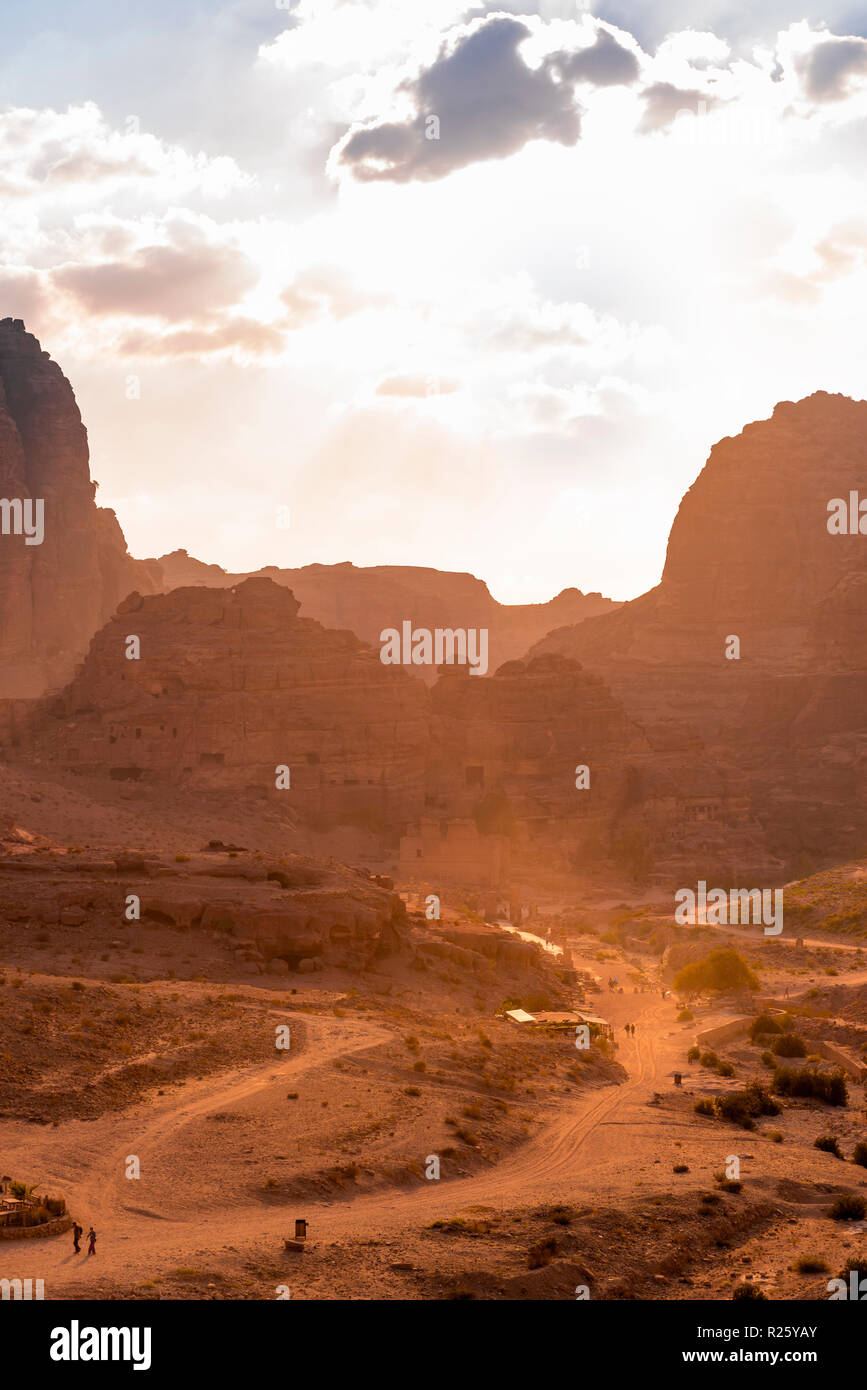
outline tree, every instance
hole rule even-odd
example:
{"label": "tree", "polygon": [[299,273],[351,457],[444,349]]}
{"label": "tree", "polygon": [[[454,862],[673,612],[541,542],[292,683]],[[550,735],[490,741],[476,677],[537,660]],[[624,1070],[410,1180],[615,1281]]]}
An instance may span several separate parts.
{"label": "tree", "polygon": [[686,965],[674,978],[674,987],[678,992],[697,993],[710,990],[726,993],[736,993],[747,989],[756,991],[759,987],[758,979],[741,955],[732,948],[714,950],[704,960]]}

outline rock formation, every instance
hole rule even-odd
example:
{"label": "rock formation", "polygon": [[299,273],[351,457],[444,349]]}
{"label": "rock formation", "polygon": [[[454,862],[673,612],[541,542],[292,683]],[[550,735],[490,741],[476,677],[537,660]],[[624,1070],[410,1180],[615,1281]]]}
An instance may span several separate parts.
{"label": "rock formation", "polygon": [[44,502],[44,536],[40,544],[28,544],[24,534],[15,534],[15,513],[4,511],[4,533],[0,535],[0,698],[37,696],[68,681],[94,634],[131,590],[154,591],[158,586],[154,567],[130,558],[114,512],[95,506],[95,484],[90,480],[87,437],[70,384],[20,320],[0,320],[0,496],[9,503]]}
{"label": "rock formation", "polygon": [[[619,605],[597,593],[584,594],[576,589],[567,589],[545,604],[507,605],[496,602],[483,582],[471,575],[410,566],[381,566],[359,567],[346,563],[333,565],[312,564],[298,569],[279,569],[273,565],[256,572],[292,590],[305,617],[312,617],[327,627],[346,628],[374,647],[380,647],[380,633],[387,628],[398,628],[405,619],[422,628],[487,628],[489,636],[489,671],[519,656],[554,627],[577,623],[590,616],[615,610]],[[226,573],[220,566],[202,563],[180,550],[148,563],[160,566],[165,590],[181,586],[232,587],[250,575]],[[438,677],[433,666],[409,666],[408,671],[432,686]]]}
{"label": "rock formation", "polygon": [[377,885],[367,872],[292,854],[273,860],[247,853],[202,852],[180,865],[151,854],[61,854],[36,847],[26,854],[6,854],[0,847],[0,914],[4,921],[35,927],[85,928],[91,942],[128,924],[123,911],[131,893],[137,900],[138,921],[220,934],[228,954],[251,973],[279,973],[320,968],[323,963],[359,970],[376,957],[409,948],[405,908],[397,894]]}
{"label": "rock formation", "polygon": [[[290,811],[321,824],[358,817],[370,828],[396,823],[418,812],[423,794],[424,751],[429,738],[426,690],[399,668],[386,666],[350,632],[331,631],[298,616],[298,603],[288,590],[262,578],[246,580],[232,589],[179,588],[164,596],[130,595],[95,639],[79,673],[58,698],[45,704],[37,717],[34,755],[80,771],[101,773],[120,779],[156,778],[222,788],[251,787],[285,799]],[[281,778],[288,786],[276,787],[281,766],[289,769]]]}
{"label": "rock formation", "polygon": [[[532,649],[535,654],[557,652],[577,659],[602,675],[651,739],[661,720],[690,725],[707,745],[713,771],[703,781],[709,805],[725,777],[740,776],[767,843],[794,873],[801,855],[816,863],[858,850],[867,831],[867,718],[867,641],[862,600],[867,594],[867,536],[829,532],[829,502],[855,492],[867,497],[867,403],[820,392],[797,403],[779,403],[769,420],[757,422],[713,447],[704,470],[684,498],[672,527],[663,578],[656,588],[613,613],[552,632]],[[739,641],[739,659],[727,658],[733,637]]]}

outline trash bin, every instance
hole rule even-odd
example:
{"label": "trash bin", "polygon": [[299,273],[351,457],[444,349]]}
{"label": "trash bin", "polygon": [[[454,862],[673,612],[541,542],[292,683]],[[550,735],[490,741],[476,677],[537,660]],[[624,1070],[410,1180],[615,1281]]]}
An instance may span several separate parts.
{"label": "trash bin", "polygon": [[679,1072],[674,1072],[674,1085],[678,1087],[682,1085],[682,1074]]}
{"label": "trash bin", "polygon": [[295,1219],[295,1240],[302,1240],[306,1239],[307,1229],[307,1221],[304,1219]]}

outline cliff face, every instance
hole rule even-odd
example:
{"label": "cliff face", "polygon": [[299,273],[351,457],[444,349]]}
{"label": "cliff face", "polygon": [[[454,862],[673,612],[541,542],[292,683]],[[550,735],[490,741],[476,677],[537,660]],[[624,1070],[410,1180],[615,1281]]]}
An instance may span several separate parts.
{"label": "cliff face", "polygon": [[[79,674],[56,700],[46,702],[36,723],[35,752],[64,766],[130,780],[153,777],[217,787],[259,788],[263,794],[285,797],[289,810],[316,821],[356,817],[374,829],[417,814],[421,806],[424,749],[429,736],[426,689],[398,669],[386,666],[351,633],[326,630],[313,620],[298,618],[298,604],[290,592],[266,579],[250,579],[229,590],[192,588],[152,597],[131,594],[95,639]],[[289,786],[277,789],[277,767],[289,767]],[[140,657],[129,659],[130,639],[138,639]]]}
{"label": "cliff face", "polygon": [[[558,656],[506,664],[493,679],[475,679],[462,667],[442,676],[431,692],[398,667],[382,665],[378,650],[365,646],[351,632],[328,629],[300,615],[292,593],[267,579],[253,577],[230,589],[193,587],[150,598],[132,594],[95,638],[80,671],[60,696],[42,701],[24,738],[23,756],[67,770],[128,780],[259,792],[281,798],[292,819],[317,830],[348,823],[392,836],[424,814],[448,818],[482,815],[491,831],[505,805],[524,839],[541,832],[550,848],[593,832],[607,843],[615,810],[623,801],[633,762],[649,759],[652,751],[599,677]],[[589,767],[592,791],[576,789],[576,767]],[[276,787],[277,768],[289,767],[289,786]]]}
{"label": "cliff face", "polygon": [[68,681],[92,637],[127,594],[136,587],[150,593],[156,586],[153,568],[130,557],[114,513],[95,506],[95,486],[90,479],[87,437],[69,381],[18,319],[0,320],[0,495],[11,502],[44,502],[44,533],[40,544],[28,544],[24,534],[14,534],[14,517],[5,524],[0,540],[0,698],[37,696]]}
{"label": "cliff face", "polygon": [[[506,796],[519,819],[542,822],[551,817],[582,820],[590,808],[595,816],[614,807],[623,792],[625,770],[650,752],[648,744],[600,677],[583,670],[576,662],[555,655],[507,663],[489,680],[475,680],[464,671],[444,674],[432,691],[434,737],[428,767],[427,783],[431,805],[447,808],[450,814],[469,816],[485,795]],[[575,786],[577,767],[588,767],[592,794]]]}
{"label": "cliff face", "polygon": [[[678,683],[697,666],[706,667],[701,680],[712,682],[704,705],[729,703],[728,673],[813,674],[819,666],[851,667],[856,650],[864,651],[863,625],[851,621],[867,578],[866,537],[828,533],[828,502],[857,488],[867,497],[867,403],[820,392],[797,403],[779,403],[770,419],[748,425],[739,436],[715,444],[701,474],[683,498],[671,530],[662,580],[656,588],[612,613],[549,633],[533,650],[557,651],[609,672],[617,688],[637,695],[636,682],[662,664],[677,666]],[[740,639],[740,662],[725,659],[726,640],[733,635]]]}
{"label": "cliff face", "polygon": [[[349,629],[371,646],[380,646],[380,632],[409,620],[420,628],[487,628],[489,635],[489,673],[493,673],[504,662],[516,659],[554,627],[581,622],[586,617],[615,610],[619,605],[597,593],[583,594],[578,589],[567,589],[545,604],[505,605],[494,599],[483,582],[471,575],[410,566],[357,567],[348,563],[334,565],[315,564],[296,569],[265,568],[257,573],[291,589],[301,606],[301,612],[328,627]],[[207,565],[189,556],[185,551],[177,551],[159,558],[165,590],[181,586],[232,587],[250,575],[230,574],[217,565]],[[438,675],[432,666],[408,667],[409,672],[433,686]]]}
{"label": "cliff face", "polygon": [[[867,403],[821,392],[799,402],[778,404],[772,416],[715,445],[701,474],[682,502],[671,531],[662,582],[653,590],[611,614],[553,632],[531,650],[537,654],[556,652],[575,658],[605,677],[631,717],[648,727],[670,718],[693,725],[712,749],[715,766],[733,768],[746,779],[752,807],[773,850],[793,869],[801,855],[814,864],[830,855],[855,853],[867,830],[864,772],[867,768],[867,656],[863,600],[867,595],[867,535],[829,533],[829,503],[854,491],[867,498]],[[725,650],[732,636],[740,641],[740,659],[728,659]]]}

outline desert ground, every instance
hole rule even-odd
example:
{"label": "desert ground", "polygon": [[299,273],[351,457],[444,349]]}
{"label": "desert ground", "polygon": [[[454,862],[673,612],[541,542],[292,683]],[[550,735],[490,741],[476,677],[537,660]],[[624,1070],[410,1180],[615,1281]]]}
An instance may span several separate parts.
{"label": "desert ground", "polygon": [[[678,998],[662,958],[633,935],[619,945],[610,909],[582,905],[568,939],[575,969],[599,980],[587,1004],[613,1024],[614,1042],[578,1052],[571,1032],[529,1030],[498,1017],[505,1003],[535,1006],[536,977],[518,984],[493,970],[482,985],[451,964],[422,972],[397,955],[356,974],[327,965],[315,975],[269,976],[227,952],[220,934],[150,922],[101,934],[97,922],[47,928],[6,920],[0,928],[0,1166],[3,1174],[64,1197],[74,1218],[97,1231],[97,1255],[73,1254],[71,1234],[0,1244],[0,1276],[44,1279],[46,1297],[171,1299],[726,1298],[747,1280],[773,1299],[827,1298],[826,1281],[867,1256],[864,1219],[834,1220],[830,1210],[841,1193],[867,1194],[867,1170],[847,1159],[865,1133],[861,1049],[867,1038],[867,954],[854,937],[824,932],[769,941],[753,930],[714,931],[710,946],[731,939],[758,972],[762,992],[748,1007],[788,1009],[810,1052],[830,1039],[851,1061],[846,1107],[792,1098],[750,1130],[695,1110],[695,1104],[769,1075],[760,1047],[744,1033],[714,1046],[715,1063],[686,1057],[699,1035],[738,1016],[744,1002],[718,997]],[[118,825],[92,803],[73,850],[94,852]],[[60,844],[82,806],[57,794],[41,824]],[[658,906],[620,905],[620,918],[673,930]],[[298,1217],[309,1222],[304,1250],[283,1249]],[[826,1132],[838,1137],[843,1159],[813,1146]],[[40,793],[21,783],[18,820]],[[185,842],[192,849],[204,828],[188,815]],[[559,932],[569,915],[561,900],[549,904]],[[276,1029],[289,1025],[289,1047],[275,1047]],[[167,814],[163,825],[175,845],[179,832]],[[439,1178],[426,1176],[432,1156],[439,1160]],[[135,1157],[140,1177],[126,1176]]]}

